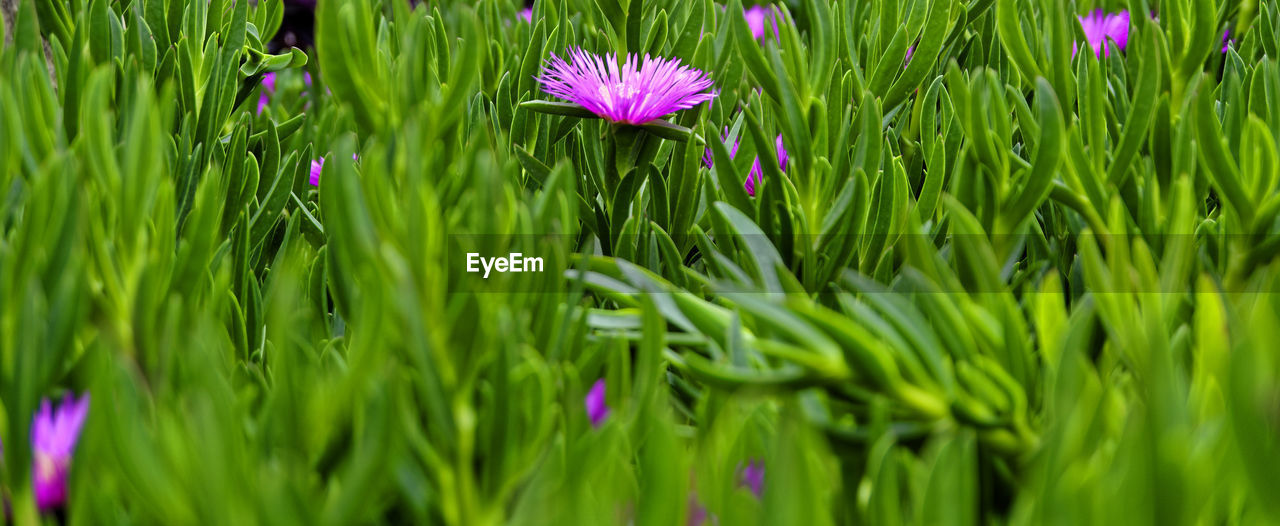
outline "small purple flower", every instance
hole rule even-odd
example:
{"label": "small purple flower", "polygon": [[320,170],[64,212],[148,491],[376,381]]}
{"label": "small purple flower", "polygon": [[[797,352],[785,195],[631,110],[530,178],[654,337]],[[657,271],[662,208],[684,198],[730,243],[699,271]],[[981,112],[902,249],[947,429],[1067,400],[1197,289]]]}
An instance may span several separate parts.
{"label": "small purple flower", "polygon": [[532,7],[524,7],[519,14],[520,18],[529,23],[532,23],[533,16]]}
{"label": "small purple flower", "polygon": [[769,10],[759,5],[754,5],[744,9],[744,16],[754,38],[761,39],[765,36],[765,20]]}
{"label": "small purple flower", "polygon": [[[745,189],[750,197],[754,197],[757,183],[762,180],[763,172],[758,156],[753,161],[751,170],[744,184]],[[775,147],[780,169],[785,171],[789,159],[789,155],[783,144],[782,136],[778,135],[775,139]],[[704,164],[710,169],[713,165],[713,159],[711,149],[707,147],[703,157]],[[740,140],[736,140],[729,149],[730,160],[734,158],[740,146]],[[726,126],[722,140],[727,139],[729,131]]]}
{"label": "small purple flower", "polygon": [[310,177],[309,181],[312,186],[318,186],[319,184],[321,173],[324,165],[325,159],[321,157],[310,162]]}
{"label": "small purple flower", "polygon": [[765,26],[765,22],[770,22],[772,26],[775,37],[779,37],[779,32],[777,22],[777,18],[772,12],[772,8],[766,6],[754,5],[744,9],[743,15],[751,33],[755,39],[760,40],[764,39],[766,35]]}
{"label": "small purple flower", "polygon": [[616,56],[612,54],[601,57],[575,48],[568,51],[570,61],[565,61],[553,53],[539,81],[546,92],[579,105],[600,117],[615,123],[637,125],[644,124],[679,110],[688,109],[712,99],[714,95],[706,91],[713,87],[713,81],[702,71],[685,66],[677,59],[651,58],[647,54],[641,62],[635,54],[628,55],[625,64],[619,69]]}
{"label": "small purple flower", "polygon": [[606,403],[606,381],[602,378],[596,381],[585,397],[584,403],[587,415],[593,427],[598,428],[610,414],[610,409]]}
{"label": "small purple flower", "polygon": [[[708,146],[704,152],[703,161],[704,165],[709,169],[714,166],[714,159],[712,149]],[[740,137],[731,145],[726,144],[729,148],[729,158],[732,159],[735,157],[740,145]],[[721,140],[722,142],[728,140],[729,128],[725,126]]]}
{"label": "small purple flower", "polygon": [[1227,52],[1232,41],[1230,38],[1230,33],[1229,29],[1224,31],[1224,36],[1223,34],[1221,53],[1225,53]]}
{"label": "small purple flower", "polygon": [[270,72],[265,74],[261,81],[262,89],[258,102],[257,109],[257,113],[261,114],[269,103],[268,93],[274,93],[276,88],[276,73]]}
{"label": "small purple flower", "polygon": [[[1087,43],[1097,56],[1109,56],[1110,47],[1106,40],[1112,40],[1119,51],[1123,51],[1127,44],[1130,21],[1129,12],[1126,10],[1116,14],[1104,14],[1102,10],[1098,9],[1087,15],[1077,17],[1086,36]],[[1077,46],[1073,43],[1073,57],[1077,50]]]}
{"label": "small purple flower", "polygon": [[708,512],[706,507],[701,504],[697,497],[696,492],[690,492],[687,507],[686,526],[704,526],[710,518],[712,524],[718,524],[718,518]]}
{"label": "small purple flower", "polygon": [[[750,197],[754,197],[757,181],[762,180],[763,173],[758,156],[753,162],[752,168],[744,185],[745,189]],[[776,154],[779,162],[779,168],[785,171],[789,157],[788,153],[784,147],[781,135],[777,135],[775,141]]]}
{"label": "small purple flower", "polygon": [[762,461],[752,460],[744,467],[740,463],[737,471],[738,475],[738,486],[748,488],[756,498],[762,497],[764,478],[764,467]]}
{"label": "small purple flower", "polygon": [[65,503],[67,495],[67,479],[72,456],[89,409],[89,397],[88,392],[78,399],[68,393],[56,409],[52,408],[48,398],[44,399],[39,410],[34,417],[31,432],[33,455],[32,478],[37,507],[43,511],[53,509]]}
{"label": "small purple flower", "polygon": [[[325,161],[326,160],[322,157],[315,160],[312,160],[310,166],[310,184],[313,186],[319,186],[320,177]],[[359,160],[358,154],[353,153],[352,160],[358,162]]]}
{"label": "small purple flower", "polygon": [[908,49],[905,55],[903,68],[905,69],[911,60],[916,48],[916,44],[913,43]]}

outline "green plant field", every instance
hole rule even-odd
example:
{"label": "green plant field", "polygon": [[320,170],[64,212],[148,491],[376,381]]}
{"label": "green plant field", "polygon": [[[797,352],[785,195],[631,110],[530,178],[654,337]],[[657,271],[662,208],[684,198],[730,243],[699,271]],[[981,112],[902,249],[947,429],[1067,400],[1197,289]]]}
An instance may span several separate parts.
{"label": "green plant field", "polygon": [[[534,0],[441,0],[194,0],[19,0],[6,10],[0,72],[0,491],[5,523],[206,525],[423,524],[452,525],[1280,525],[1280,15],[1276,0],[773,0]],[[314,40],[279,42],[299,12]],[[623,63],[628,54],[686,66],[678,72]]]}

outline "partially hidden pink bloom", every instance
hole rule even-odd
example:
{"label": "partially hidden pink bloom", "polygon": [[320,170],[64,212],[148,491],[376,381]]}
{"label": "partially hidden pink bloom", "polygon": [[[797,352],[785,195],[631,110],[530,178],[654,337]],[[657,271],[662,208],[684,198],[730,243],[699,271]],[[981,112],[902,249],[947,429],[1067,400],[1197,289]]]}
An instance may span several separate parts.
{"label": "partially hidden pink bloom", "polygon": [[763,496],[764,471],[764,466],[762,461],[752,460],[744,467],[739,464],[738,471],[738,486],[748,488],[757,499]]}
{"label": "partially hidden pink bloom", "polygon": [[[749,196],[754,197],[758,182],[762,180],[763,172],[758,155],[753,161],[752,167],[744,184],[745,189]],[[777,135],[775,139],[775,147],[780,169],[785,171],[789,160],[789,155],[783,144],[782,135]],[[704,164],[710,169],[713,165],[713,158],[711,149],[707,147],[703,157]],[[736,139],[729,149],[729,156],[731,160],[735,157],[740,145],[740,139]],[[724,135],[721,140],[727,140],[729,132],[727,126],[724,131]]]}
{"label": "partially hidden pink bloom", "polygon": [[89,410],[89,397],[88,392],[78,399],[69,392],[55,410],[48,399],[44,399],[33,420],[31,438],[33,455],[32,480],[37,507],[43,511],[59,507],[65,503],[67,496],[67,480],[73,453]]}
{"label": "partially hidden pink bloom", "polygon": [[276,73],[270,72],[265,74],[261,81],[262,88],[257,106],[257,113],[261,114],[269,103],[269,98],[268,93],[274,93],[276,88]]}
{"label": "partially hidden pink bloom", "polygon": [[718,518],[714,515],[709,513],[706,507],[701,504],[695,492],[690,492],[687,507],[686,526],[705,526],[710,519],[711,524],[718,524]]}
{"label": "partially hidden pink bloom", "polygon": [[602,378],[596,381],[588,392],[584,400],[585,409],[592,426],[598,428],[610,414],[610,409],[606,403],[606,381]]}
{"label": "partially hidden pink bloom", "polygon": [[[312,186],[318,186],[325,161],[323,157],[311,161],[310,166],[310,176],[309,181]],[[353,161],[359,161],[358,154],[353,153],[352,157]]]}
{"label": "partially hidden pink bloom", "polygon": [[532,23],[533,16],[532,7],[525,7],[519,14],[520,18],[527,22]]}
{"label": "partially hidden pink bloom", "polygon": [[1230,33],[1229,29],[1224,31],[1222,42],[1221,53],[1226,53],[1228,50],[1232,39],[1230,39]]}
{"label": "partially hidden pink bloom", "polygon": [[758,5],[755,5],[744,9],[744,17],[754,38],[761,39],[765,36],[765,20],[768,10]]}
{"label": "partially hidden pink bloom", "polygon": [[[749,173],[748,177],[744,184],[745,189],[749,196],[755,197],[756,182],[762,180],[763,173],[758,156],[753,163],[752,169]],[[789,158],[788,152],[785,150],[781,135],[776,135],[775,142],[776,153],[779,163],[779,168],[785,171]]]}
{"label": "partially hidden pink bloom", "polygon": [[[1086,41],[1096,56],[1109,56],[1111,45],[1108,40],[1113,42],[1118,51],[1123,51],[1127,45],[1130,22],[1129,12],[1126,10],[1116,14],[1104,14],[1102,10],[1098,9],[1087,15],[1079,16],[1078,18],[1086,37]],[[1073,43],[1073,57],[1077,51],[1077,45]]]}
{"label": "partially hidden pink bloom", "polygon": [[916,48],[916,44],[912,44],[908,49],[905,55],[903,68],[905,69],[911,60]]}
{"label": "partially hidden pink bloom", "polygon": [[325,160],[323,157],[311,161],[310,166],[310,177],[309,181],[312,186],[318,186]]}
{"label": "partially hidden pink bloom", "polygon": [[600,117],[615,123],[637,125],[644,124],[683,109],[688,109],[713,99],[713,82],[704,72],[684,65],[677,59],[651,58],[647,54],[641,62],[635,54],[628,55],[625,63],[619,68],[616,56],[611,53],[603,57],[575,48],[568,51],[569,62],[552,53],[539,80],[546,92],[579,105]]}
{"label": "partially hidden pink bloom", "polygon": [[779,36],[777,17],[772,13],[772,8],[767,6],[754,5],[744,9],[743,14],[749,29],[753,37],[758,40],[764,39],[766,35],[766,22],[771,23],[774,35],[777,39]]}

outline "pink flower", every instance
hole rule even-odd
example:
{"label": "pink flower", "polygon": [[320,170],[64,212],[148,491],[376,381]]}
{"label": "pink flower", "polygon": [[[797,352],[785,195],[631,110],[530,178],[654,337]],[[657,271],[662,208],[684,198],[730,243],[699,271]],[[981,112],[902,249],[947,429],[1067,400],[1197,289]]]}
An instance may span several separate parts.
{"label": "pink flower", "polygon": [[773,32],[776,38],[780,36],[777,23],[777,17],[773,15],[771,7],[755,5],[744,9],[744,17],[752,34],[755,39],[760,40],[766,36],[765,27],[765,22],[770,22],[773,27]]}
{"label": "pink flower", "polygon": [[651,58],[647,54],[642,61],[634,54],[628,56],[625,63],[619,68],[616,55],[610,54],[602,57],[575,48],[568,51],[570,60],[566,61],[553,53],[539,79],[545,92],[579,105],[598,116],[615,123],[638,125],[647,123],[664,116],[712,100],[714,94],[707,91],[713,87],[713,82],[704,72],[682,65],[678,59]]}
{"label": "pink flower", "polygon": [[527,22],[532,23],[533,16],[532,7],[526,7],[522,9],[519,15],[521,19],[525,20]]}
{"label": "pink flower", "polygon": [[262,89],[258,102],[257,109],[257,113],[261,114],[269,103],[268,93],[275,93],[276,73],[270,72],[265,74],[261,81]]}
{"label": "pink flower", "polygon": [[[325,161],[323,157],[311,161],[310,166],[310,176],[309,181],[312,186],[318,186]],[[353,153],[352,160],[358,162],[359,160],[358,154]]]}
{"label": "pink flower", "polygon": [[[758,156],[753,161],[752,167],[744,184],[745,189],[750,197],[754,197],[757,183],[762,180],[763,172]],[[785,171],[789,159],[789,155],[783,144],[782,135],[777,135],[775,139],[775,147],[780,169]],[[711,149],[707,147],[703,157],[704,164],[710,169],[713,165],[713,158]],[[734,142],[729,148],[729,154],[730,160],[734,158],[740,146],[740,139]],[[724,135],[721,140],[727,139],[729,132],[727,126],[724,131]]]}
{"label": "pink flower", "polygon": [[89,405],[88,393],[77,399],[69,392],[56,409],[52,408],[48,398],[44,399],[39,410],[34,417],[31,432],[31,439],[33,451],[32,480],[37,506],[41,511],[53,509],[64,504],[67,496],[67,480],[72,456],[86,418]]}
{"label": "pink flower", "polygon": [[759,462],[752,460],[744,467],[739,464],[738,472],[739,480],[738,487],[747,487],[757,499],[763,495],[764,470],[763,462]]}
{"label": "pink flower", "polygon": [[584,400],[585,409],[592,426],[598,428],[610,414],[610,409],[606,403],[606,381],[602,378],[597,380],[587,394]]}
{"label": "pink flower", "polygon": [[[763,173],[758,156],[753,162],[752,168],[744,185],[748,195],[754,197],[757,181],[762,180]],[[779,168],[785,171],[789,157],[788,153],[784,147],[781,135],[777,135],[775,141],[776,154],[779,162]]]}
{"label": "pink flower", "polygon": [[318,186],[325,159],[322,157],[311,161],[310,166],[310,177],[309,181],[312,186]]}
{"label": "pink flower", "polygon": [[706,507],[701,504],[697,497],[696,493],[690,492],[688,500],[686,522],[686,526],[704,526],[710,519],[713,524],[718,524],[718,519],[709,513]]}
{"label": "pink flower", "polygon": [[[1109,56],[1110,46],[1107,42],[1109,40],[1113,41],[1118,50],[1123,51],[1127,44],[1130,19],[1128,10],[1115,14],[1104,14],[1100,9],[1078,18],[1086,37],[1087,43],[1097,56]],[[1077,50],[1077,46],[1073,44],[1073,57]]]}
{"label": "pink flower", "polygon": [[768,12],[766,8],[756,5],[744,9],[744,16],[754,38],[759,39],[763,38],[765,34],[765,19]]}

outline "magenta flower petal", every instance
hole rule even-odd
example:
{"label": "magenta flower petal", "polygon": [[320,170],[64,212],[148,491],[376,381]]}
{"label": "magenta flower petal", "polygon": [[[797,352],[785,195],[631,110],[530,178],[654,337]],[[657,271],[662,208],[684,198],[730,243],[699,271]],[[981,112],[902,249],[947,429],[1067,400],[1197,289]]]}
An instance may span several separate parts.
{"label": "magenta flower petal", "polygon": [[[758,157],[754,160],[752,169],[749,173],[748,177],[743,186],[750,197],[755,197],[756,189],[757,182],[762,180],[763,176],[763,172]],[[778,135],[775,140],[775,147],[780,169],[785,171],[789,156],[783,145],[782,136]]]}
{"label": "magenta flower petal", "polygon": [[[710,147],[707,147],[704,152],[703,161],[705,166],[709,169],[714,166],[714,162],[713,153]],[[734,140],[733,145],[729,145],[729,158],[733,159],[738,151],[740,144],[740,138]],[[725,126],[721,139],[722,142],[728,139],[729,133],[729,128]]]}
{"label": "magenta flower petal", "polygon": [[[763,176],[763,171],[757,156],[753,161],[753,165],[745,182],[744,187],[749,196],[754,197],[757,183]],[[789,156],[783,144],[782,135],[777,135],[775,141],[775,147],[780,169],[785,171]],[[703,160],[705,166],[712,169],[713,164],[712,151],[708,147],[704,153]],[[734,141],[729,151],[730,160],[735,157],[740,145],[740,139]],[[730,131],[726,127],[721,140],[727,140]]]}
{"label": "magenta flower petal", "polygon": [[67,494],[67,478],[73,453],[86,418],[89,406],[89,397],[87,393],[78,399],[68,393],[56,409],[52,408],[48,399],[44,399],[33,420],[31,434],[33,455],[32,480],[37,506],[42,511],[58,507],[65,503]]}
{"label": "magenta flower petal", "polygon": [[1223,40],[1222,39],[1223,45],[1222,43],[1221,53],[1226,53],[1228,50],[1231,42],[1229,29],[1224,31]]}
{"label": "magenta flower petal", "polygon": [[739,464],[738,473],[738,486],[748,488],[756,498],[760,498],[763,494],[764,470],[763,462],[759,462],[755,460],[752,460],[744,467]]}
{"label": "magenta flower petal", "polygon": [[519,14],[520,18],[527,22],[532,23],[533,14],[531,7],[525,7]]}
{"label": "magenta flower petal", "polygon": [[[1122,11],[1116,14],[1105,14],[1099,9],[1078,18],[1085,35],[1087,43],[1094,52],[1095,56],[1109,56],[1110,46],[1108,40],[1113,41],[1116,48],[1122,52],[1127,45],[1130,19],[1128,11]],[[1077,50],[1077,45],[1073,44],[1073,57]]]}
{"label": "magenta flower petal", "polygon": [[620,69],[615,55],[611,54],[601,57],[575,48],[568,51],[569,61],[562,59],[553,53],[539,79],[545,92],[580,105],[600,117],[615,123],[637,125],[644,124],[682,109],[688,109],[715,97],[708,91],[714,84],[703,71],[684,66],[678,59],[651,58],[647,54],[642,61],[634,54],[628,56]]}
{"label": "magenta flower petal", "polygon": [[1110,15],[1105,18],[1104,28],[1105,36],[1114,41],[1119,51],[1123,51],[1127,46],[1130,24],[1130,14],[1126,9],[1119,13]]}
{"label": "magenta flower petal", "polygon": [[695,492],[690,492],[688,500],[686,522],[686,526],[704,526],[710,518],[714,524],[719,522],[712,516],[704,505],[699,501]]}
{"label": "magenta flower petal", "polygon": [[789,155],[784,146],[782,136],[781,134],[777,135],[775,140],[776,154],[778,158],[780,170],[785,171],[787,167],[789,159]]}
{"label": "magenta flower petal", "polygon": [[765,37],[765,27],[766,15],[770,12],[767,8],[757,5],[744,9],[744,17],[754,38],[761,39]]}
{"label": "magenta flower petal", "polygon": [[610,409],[606,403],[606,383],[603,378],[597,380],[587,394],[585,398],[584,403],[587,415],[593,427],[599,427],[610,414]]}
{"label": "magenta flower petal", "polygon": [[322,157],[315,160],[312,160],[310,164],[310,184],[317,187],[319,184],[320,178],[324,163],[324,158]]}
{"label": "magenta flower petal", "polygon": [[773,13],[771,7],[767,6],[754,5],[744,9],[743,16],[753,37],[758,40],[763,40],[766,35],[765,29],[766,29],[765,23],[768,22],[772,25],[773,33],[780,42],[780,37],[777,18]]}
{"label": "magenta flower petal", "polygon": [[260,95],[257,105],[257,114],[261,114],[265,109],[269,102],[268,93],[274,93],[276,88],[276,73],[270,72],[265,74],[261,80],[262,89]]}

